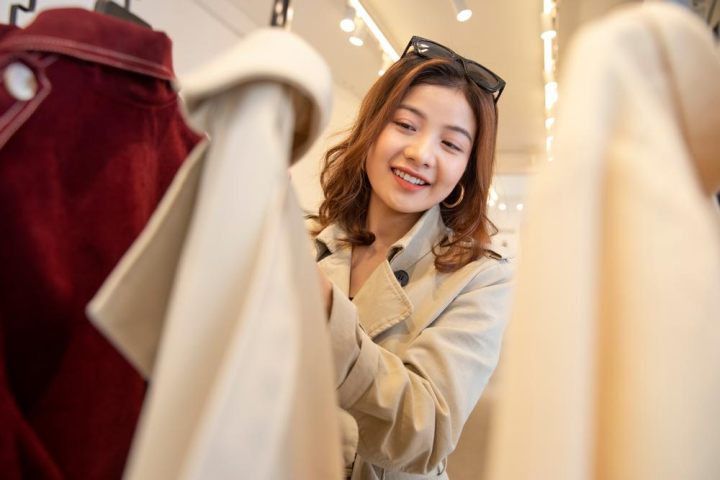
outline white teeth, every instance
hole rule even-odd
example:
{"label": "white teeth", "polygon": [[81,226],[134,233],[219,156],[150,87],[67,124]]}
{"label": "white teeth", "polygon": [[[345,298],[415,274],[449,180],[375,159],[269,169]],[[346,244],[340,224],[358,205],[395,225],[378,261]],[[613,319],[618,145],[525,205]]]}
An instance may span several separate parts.
{"label": "white teeth", "polygon": [[393,173],[397,176],[407,181],[416,185],[426,185],[426,182],[408,174],[398,169],[392,169]]}

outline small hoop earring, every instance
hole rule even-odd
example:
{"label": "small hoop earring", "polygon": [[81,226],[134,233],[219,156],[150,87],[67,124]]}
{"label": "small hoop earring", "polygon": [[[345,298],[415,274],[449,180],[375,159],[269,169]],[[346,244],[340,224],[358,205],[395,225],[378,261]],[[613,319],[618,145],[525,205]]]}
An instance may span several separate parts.
{"label": "small hoop earring", "polygon": [[451,204],[448,204],[444,201],[440,203],[446,208],[451,209],[457,207],[462,201],[464,197],[464,192],[465,194],[464,188],[462,184],[457,184],[461,187],[461,192],[459,198],[455,202]]}

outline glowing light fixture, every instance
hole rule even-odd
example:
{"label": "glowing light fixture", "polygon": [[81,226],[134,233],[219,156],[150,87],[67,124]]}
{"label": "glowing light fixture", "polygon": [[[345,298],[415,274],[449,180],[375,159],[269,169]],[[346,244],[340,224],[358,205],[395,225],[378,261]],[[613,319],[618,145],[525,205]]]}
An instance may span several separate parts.
{"label": "glowing light fixture", "polygon": [[553,45],[552,38],[543,38],[544,48],[544,70],[548,73],[552,72],[554,64],[553,53]]}
{"label": "glowing light fixture", "polygon": [[555,5],[555,4],[554,0],[543,0],[543,14],[547,14],[551,13]]}
{"label": "glowing light fixture", "polygon": [[551,135],[546,138],[546,150],[549,152],[551,150],[554,137],[555,136]]}
{"label": "glowing light fixture", "polygon": [[553,117],[549,117],[551,118],[547,118],[545,122],[546,128],[549,129],[553,126],[555,122],[555,118]]}
{"label": "glowing light fixture", "polygon": [[519,205],[518,203],[516,207],[518,211],[522,211],[524,207],[524,206],[521,202]]}
{"label": "glowing light fixture", "polygon": [[545,105],[547,110],[551,109],[558,99],[558,94],[557,90],[558,84],[554,81],[552,82],[548,82],[545,86]]}
{"label": "glowing light fixture", "polygon": [[365,29],[364,24],[360,23],[357,27],[352,35],[349,39],[350,43],[356,46],[363,46],[364,42],[365,34]]}
{"label": "glowing light fixture", "polygon": [[452,0],[453,5],[456,13],[456,17],[458,21],[463,22],[468,20],[472,16],[472,12],[467,6],[463,0]]}
{"label": "glowing light fixture", "polygon": [[507,209],[507,205],[503,203],[501,203],[498,205],[498,209],[502,211],[503,211]]}
{"label": "glowing light fixture", "polygon": [[352,32],[355,28],[355,10],[349,5],[347,5],[345,15],[340,24],[341,29],[346,32]]}

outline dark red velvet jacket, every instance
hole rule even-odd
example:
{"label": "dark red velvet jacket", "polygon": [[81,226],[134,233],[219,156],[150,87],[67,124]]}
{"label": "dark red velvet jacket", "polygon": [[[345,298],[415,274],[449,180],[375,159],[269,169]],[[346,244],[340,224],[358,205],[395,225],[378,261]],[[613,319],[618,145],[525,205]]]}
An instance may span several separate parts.
{"label": "dark red velvet jacket", "polygon": [[179,111],[177,95],[172,89],[171,43],[167,36],[117,19],[79,9],[61,9],[42,12],[28,28],[0,27],[0,75],[18,61],[32,70],[37,93],[25,102],[14,98],[6,76],[0,86],[0,479],[120,479],[146,389],[142,378],[87,320],[84,308],[144,226],[179,167],[200,137],[187,127]]}

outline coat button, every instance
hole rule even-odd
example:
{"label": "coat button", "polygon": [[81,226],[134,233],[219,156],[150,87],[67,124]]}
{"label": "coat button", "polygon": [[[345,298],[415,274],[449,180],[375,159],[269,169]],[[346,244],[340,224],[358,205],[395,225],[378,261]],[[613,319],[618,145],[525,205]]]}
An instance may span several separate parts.
{"label": "coat button", "polygon": [[408,284],[409,280],[409,276],[406,271],[400,270],[395,272],[394,273],[395,277],[402,287],[406,286]]}
{"label": "coat button", "polygon": [[32,99],[36,95],[38,88],[38,84],[32,70],[21,62],[13,62],[6,67],[3,73],[3,82],[6,89],[11,96],[17,100],[22,101],[27,101]]}

